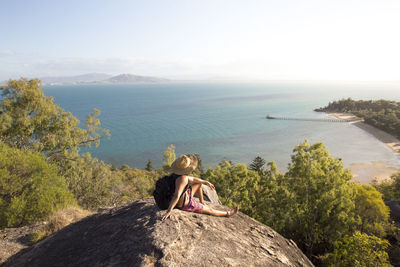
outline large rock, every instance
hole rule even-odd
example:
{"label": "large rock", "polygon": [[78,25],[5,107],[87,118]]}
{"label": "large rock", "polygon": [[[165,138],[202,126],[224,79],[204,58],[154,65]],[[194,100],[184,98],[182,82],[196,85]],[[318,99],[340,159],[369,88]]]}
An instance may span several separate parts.
{"label": "large rock", "polygon": [[[125,206],[95,214],[76,223],[70,225],[35,245],[13,256],[6,262],[5,266],[158,266],[314,266],[299,249],[294,242],[286,239],[268,227],[241,213],[229,218],[217,217],[174,210],[170,218],[161,223],[160,218],[165,211],[159,211],[152,199],[142,199]],[[227,207],[217,206],[223,210]]]}
{"label": "large rock", "polygon": [[204,201],[205,200],[214,204],[220,204],[221,206],[221,203],[217,194],[216,191],[211,189],[210,187],[206,186],[203,185],[202,188],[204,197]]}

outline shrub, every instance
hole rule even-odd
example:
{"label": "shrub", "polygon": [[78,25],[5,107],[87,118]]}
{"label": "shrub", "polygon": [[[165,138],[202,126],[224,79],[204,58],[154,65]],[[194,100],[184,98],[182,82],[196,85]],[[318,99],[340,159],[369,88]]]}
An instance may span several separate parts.
{"label": "shrub", "polygon": [[389,262],[388,255],[385,251],[389,245],[388,241],[379,238],[375,236],[371,236],[357,231],[350,236],[346,236],[340,240],[336,241],[334,244],[334,249],[333,253],[326,257],[325,262],[326,266],[338,266],[342,267],[353,266],[391,266]]}
{"label": "shrub", "polygon": [[76,204],[73,194],[68,190],[63,177],[57,175],[58,171],[55,165],[50,164],[45,161],[44,156],[38,153],[29,151],[25,152],[16,148],[11,148],[0,141],[0,228],[9,227],[16,227],[33,223],[45,219],[50,214],[59,209]]}

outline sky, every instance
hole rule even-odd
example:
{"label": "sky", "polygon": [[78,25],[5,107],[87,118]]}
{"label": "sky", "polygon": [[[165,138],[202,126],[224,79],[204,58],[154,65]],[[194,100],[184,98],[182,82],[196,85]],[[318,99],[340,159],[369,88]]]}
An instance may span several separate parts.
{"label": "sky", "polygon": [[400,81],[400,0],[380,0],[231,0],[143,0],[139,1],[131,0],[67,0],[0,0],[0,80],[23,77],[67,76],[94,72],[113,74],[128,73],[176,79],[237,79],[260,80],[357,80]]}

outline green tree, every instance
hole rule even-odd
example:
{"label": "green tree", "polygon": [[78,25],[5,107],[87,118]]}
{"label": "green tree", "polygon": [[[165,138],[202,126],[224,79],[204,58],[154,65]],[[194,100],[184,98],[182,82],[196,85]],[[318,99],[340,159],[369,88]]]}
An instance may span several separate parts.
{"label": "green tree", "polygon": [[171,170],[171,166],[174,161],[175,161],[176,157],[175,151],[175,147],[172,143],[165,151],[163,154],[163,163],[162,165],[164,170],[169,172]]}
{"label": "green tree", "polygon": [[150,171],[152,171],[153,170],[152,161],[149,159],[146,165],[146,166],[145,170]]}
{"label": "green tree", "polygon": [[266,162],[264,159],[259,156],[255,157],[251,163],[250,162],[249,169],[252,170],[256,171],[261,175],[263,175],[264,170],[264,166]]}
{"label": "green tree", "polygon": [[257,202],[256,206],[257,212],[254,218],[273,228],[275,231],[281,232],[292,218],[291,209],[294,204],[293,192],[290,191],[287,183],[287,179],[279,171],[275,162],[269,162],[266,169],[261,177],[257,193]]}
{"label": "green tree", "polygon": [[251,216],[255,215],[257,211],[255,207],[257,194],[257,189],[260,178],[258,174],[254,171],[248,170],[245,164],[237,164],[232,166],[230,162],[226,161],[217,166],[215,169],[209,169],[205,175],[205,178],[215,185],[217,191],[222,204],[232,207],[240,206],[241,211]]}
{"label": "green tree", "polygon": [[0,142],[0,228],[7,227],[17,227],[40,221],[46,219],[48,215],[59,209],[72,205],[76,205],[76,200],[65,184],[63,177],[58,176],[56,166],[52,164],[47,163],[44,157],[40,153],[30,151],[24,152],[19,149],[10,147],[2,142]]}
{"label": "green tree", "polygon": [[96,117],[100,115],[100,111],[95,109],[92,115],[88,116],[86,122],[87,129],[85,130],[78,127],[80,121],[70,113],[65,111],[57,105],[53,103],[53,98],[45,96],[41,88],[41,82],[37,79],[28,80],[22,77],[20,80],[9,80],[7,87],[1,88],[2,94],[2,100],[0,104],[0,140],[12,146],[25,150],[32,150],[45,153],[50,160],[56,159],[61,156],[66,156],[66,152],[73,152],[77,153],[82,146],[98,145],[100,141],[101,133],[109,136],[109,132],[100,126],[100,122]]}
{"label": "green tree", "polygon": [[377,191],[373,186],[365,185],[353,184],[355,191],[356,195],[355,202],[355,213],[357,221],[357,229],[362,232],[370,235],[374,235],[383,238],[386,234],[386,230],[389,226],[389,209],[384,203],[382,198],[382,194]]}
{"label": "green tree", "polygon": [[291,217],[283,229],[283,233],[288,237],[294,239],[303,249],[307,256],[322,254],[323,252],[328,251],[333,243],[349,231],[349,226],[353,223],[354,217],[353,213],[354,209],[354,197],[353,190],[349,182],[352,178],[350,171],[343,168],[343,163],[338,159],[332,158],[323,143],[317,143],[310,145],[306,139],[305,143],[296,146],[288,171],[285,175],[287,189],[293,194],[286,194],[290,198],[286,200],[292,204],[289,210]]}
{"label": "green tree", "polygon": [[47,161],[57,164],[59,175],[64,177],[69,188],[74,194],[79,204],[86,208],[95,209],[99,206],[119,205],[124,194],[124,187],[121,182],[121,175],[118,170],[103,162],[91,157],[89,153],[79,155],[80,148],[85,146],[98,145],[103,135],[109,136],[109,132],[101,127],[99,119],[100,111],[95,109],[93,114],[87,116],[86,125],[87,129],[79,129],[79,120],[70,113],[64,111],[59,105],[53,104],[53,97],[46,97],[41,89],[41,83],[38,79],[28,80],[23,78],[19,80],[10,80],[6,87],[0,89],[3,97],[0,104],[0,139],[11,146],[22,149],[40,152],[47,157]]}
{"label": "green tree", "polygon": [[130,202],[140,198],[151,197],[155,187],[155,183],[159,178],[164,176],[166,173],[161,170],[152,171],[148,171],[132,168],[134,169],[128,169],[123,171],[124,179],[124,184],[127,190],[125,194],[127,199],[130,199]]}
{"label": "green tree", "polygon": [[393,174],[389,180],[384,180],[386,181],[379,182],[376,180],[373,181],[373,185],[377,190],[383,194],[383,199],[386,201],[398,199],[400,199],[400,172],[396,172],[398,173]]}
{"label": "green tree", "polygon": [[326,257],[324,261],[327,266],[341,267],[356,266],[378,266],[387,267],[391,266],[387,252],[385,251],[389,246],[388,241],[379,238],[375,236],[370,236],[364,233],[358,231],[351,235],[347,235],[334,243],[334,248],[333,253]]}
{"label": "green tree", "polygon": [[111,165],[105,163],[91,156],[89,152],[85,154],[68,159],[62,162],[60,172],[63,173],[69,188],[74,194],[78,201],[79,205],[85,208],[85,209],[94,210],[101,206],[116,206],[125,203],[124,198],[125,187],[122,178],[122,174],[120,170],[111,171]]}

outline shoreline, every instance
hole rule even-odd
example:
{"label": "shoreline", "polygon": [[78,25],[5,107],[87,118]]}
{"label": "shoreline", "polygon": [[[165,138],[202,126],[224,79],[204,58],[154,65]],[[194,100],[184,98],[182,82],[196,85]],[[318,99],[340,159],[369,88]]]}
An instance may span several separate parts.
{"label": "shoreline", "polygon": [[[350,169],[354,175],[353,179],[360,182],[362,184],[370,184],[375,179],[379,182],[390,179],[390,176],[400,170],[384,162],[377,160],[370,164],[358,163],[354,163],[350,165]],[[325,113],[328,115],[337,118],[337,119],[352,120],[351,122],[347,122],[348,124],[352,124],[368,133],[384,144],[388,147],[394,152],[398,155],[400,155],[400,140],[392,135],[385,132],[373,126],[364,123],[361,119],[354,115],[349,113]]]}

